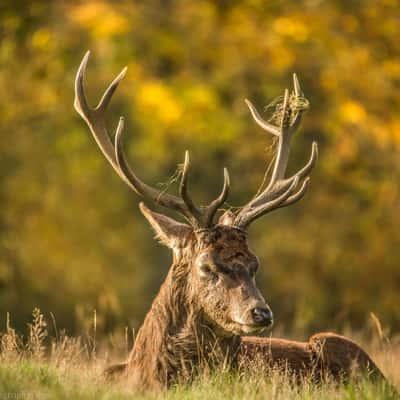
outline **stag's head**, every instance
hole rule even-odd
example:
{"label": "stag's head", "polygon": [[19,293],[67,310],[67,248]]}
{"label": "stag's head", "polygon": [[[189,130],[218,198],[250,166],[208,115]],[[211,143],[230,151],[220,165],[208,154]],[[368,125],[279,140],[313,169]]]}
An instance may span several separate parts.
{"label": "stag's head", "polygon": [[273,124],[263,120],[249,100],[245,100],[254,119],[259,126],[277,138],[277,149],[270,180],[266,186],[244,206],[234,212],[227,210],[216,220],[216,214],[223,205],[228,195],[230,185],[228,172],[224,168],[224,183],[220,195],[206,207],[197,207],[189,195],[188,188],[189,156],[186,151],[179,188],[179,196],[169,194],[150,186],[139,179],[129,166],[123,150],[122,139],[124,120],[120,118],[113,145],[106,128],[105,111],[113,94],[125,73],[126,68],[117,76],[104,93],[97,107],[93,109],[89,106],[84,93],[83,81],[89,54],[88,52],[82,61],[76,77],[75,88],[75,108],[86,122],[103,154],[117,173],[130,188],[144,198],[178,213],[185,219],[185,223],[176,221],[170,217],[151,211],[141,202],[140,209],[155,231],[159,240],[173,250],[174,258],[174,266],[180,266],[188,289],[187,298],[194,304],[195,308],[220,335],[244,334],[261,331],[272,326],[273,320],[272,313],[256,285],[255,278],[260,262],[248,246],[246,230],[253,221],[271,211],[294,203],[303,197],[308,187],[309,175],[315,164],[317,157],[317,145],[313,142],[311,156],[307,164],[291,177],[284,177],[288,160],[290,140],[300,124],[303,112],[307,104],[295,74],[293,78],[294,88],[292,94],[286,89]]}
{"label": "stag's head", "polygon": [[256,285],[255,278],[259,262],[254,253],[248,248],[246,231],[231,226],[217,225],[208,230],[196,232],[197,252],[191,268],[193,297],[197,295],[197,301],[209,323],[213,325],[220,335],[243,334],[261,331],[272,326],[273,320],[272,313]]}

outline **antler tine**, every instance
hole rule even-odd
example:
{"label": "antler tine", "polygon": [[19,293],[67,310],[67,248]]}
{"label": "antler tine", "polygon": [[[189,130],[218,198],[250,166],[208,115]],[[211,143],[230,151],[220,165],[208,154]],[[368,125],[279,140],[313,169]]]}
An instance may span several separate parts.
{"label": "antler tine", "polygon": [[[274,135],[278,136],[277,152],[270,181],[261,194],[254,198],[238,212],[233,225],[240,227],[246,227],[257,218],[274,209],[290,205],[302,198],[308,188],[309,180],[308,176],[317,162],[318,150],[317,144],[313,141],[311,154],[310,158],[306,165],[291,177],[285,179],[285,175],[290,151],[290,142],[293,135],[299,126],[301,121],[303,111],[308,105],[307,100],[303,98],[303,94],[296,74],[293,74],[293,81],[294,91],[291,96],[287,88],[285,91],[283,101],[280,111],[282,114],[279,127],[272,126],[261,119],[254,107],[249,101],[246,101],[253,117],[261,127]],[[299,182],[302,178],[306,178],[300,188],[296,193],[295,190]],[[306,102],[306,106],[301,107],[300,100]],[[290,98],[294,95],[294,99]]]}
{"label": "antler tine", "polygon": [[294,176],[298,176],[301,178],[303,178],[310,174],[316,163],[318,159],[318,144],[314,141],[313,143],[312,141],[312,146],[311,155],[309,160],[306,165],[302,168],[294,175],[290,178],[288,179],[293,179]]}
{"label": "antler tine", "polygon": [[201,221],[201,227],[211,227],[213,224],[213,220],[214,216],[218,209],[225,201],[228,195],[229,191],[229,186],[230,184],[228,171],[224,167],[224,184],[220,195],[201,211],[193,202],[188,192],[188,187],[187,183],[188,179],[189,163],[189,153],[187,150],[185,153],[185,159],[183,169],[182,176],[179,189],[180,195],[188,208],[192,215],[195,216],[197,221]]}
{"label": "antler tine", "polygon": [[296,97],[300,97],[304,96],[304,93],[302,91],[298,78],[296,73],[293,73],[293,82],[294,90]]}
{"label": "antler tine", "polygon": [[120,177],[127,183],[129,183],[118,168],[117,161],[115,157],[113,146],[106,128],[105,122],[101,115],[104,110],[104,107],[110,99],[117,86],[122,79],[126,70],[125,69],[116,77],[103,96],[99,104],[99,106],[94,109],[89,106],[86,97],[84,89],[84,82],[86,69],[88,61],[90,55],[90,51],[87,51],[81,62],[76,75],[75,84],[75,95],[74,106],[79,115],[84,119],[100,149],[106,158]]}
{"label": "antler tine", "polygon": [[202,216],[201,212],[193,202],[188,192],[188,176],[190,161],[189,157],[189,153],[186,149],[185,158],[183,168],[182,175],[179,188],[179,192],[181,197],[185,203],[188,209],[191,213],[199,221],[201,220]]}
{"label": "antler tine", "polygon": [[86,97],[84,92],[83,85],[84,76],[88,60],[90,53],[88,50],[82,60],[77,72],[75,82],[75,93],[74,106],[77,112],[86,120],[86,114],[90,112],[90,109],[87,103]]}
{"label": "antler tine", "polygon": [[281,207],[287,206],[293,204],[301,199],[305,194],[308,189],[310,181],[310,177],[307,177],[303,182],[301,187],[300,188],[297,192],[286,199],[284,203],[279,206]]}
{"label": "antler tine", "polygon": [[275,196],[278,195],[287,189],[296,177],[300,179],[306,178],[310,174],[316,163],[318,158],[318,147],[316,142],[313,142],[311,154],[309,160],[306,165],[293,175],[289,178],[279,181],[275,186],[273,190],[269,191],[263,191],[257,198],[252,201],[252,207],[258,206],[269,200]]}
{"label": "antler tine", "polygon": [[284,193],[272,200],[246,213],[243,217],[239,215],[235,221],[235,225],[245,229],[251,222],[272,210],[278,208],[283,205],[285,201],[289,199],[295,187],[296,187],[300,178],[296,177],[289,187]]}
{"label": "antler tine", "polygon": [[[305,97],[304,96],[297,76],[294,72],[293,77],[293,82],[295,98],[298,99]],[[301,122],[303,114],[303,110],[301,108],[299,111],[298,109],[296,116],[295,116],[290,128],[292,132],[295,132],[298,128]]]}
{"label": "antler tine", "polygon": [[128,67],[124,67],[121,72],[117,76],[111,83],[104,93],[96,108],[97,112],[104,112],[109,104],[114,93],[118,86],[120,81],[122,80],[126,73]]}
{"label": "antler tine", "polygon": [[156,203],[179,212],[191,221],[193,221],[193,216],[185,206],[184,202],[178,197],[157,190],[143,182],[139,179],[129,166],[123,148],[122,133],[123,135],[124,120],[121,116],[117,129],[115,139],[115,156],[117,161],[118,167],[120,171],[132,186],[135,192],[151,200]]}
{"label": "antler tine", "polygon": [[282,110],[282,116],[280,126],[280,132],[278,140],[278,145],[277,154],[271,179],[269,187],[272,187],[276,182],[284,177],[285,172],[287,165],[289,155],[290,147],[289,147],[292,134],[289,128],[290,124],[289,93],[288,89],[285,89],[284,100]]}
{"label": "antler tine", "polygon": [[211,226],[213,223],[213,219],[219,207],[223,205],[227,198],[229,193],[230,187],[230,181],[229,174],[227,168],[224,168],[224,182],[222,190],[219,196],[209,204],[204,213],[205,226]]}
{"label": "antler tine", "polygon": [[251,113],[251,114],[258,125],[263,129],[272,134],[276,136],[280,136],[280,132],[278,128],[264,120],[260,115],[257,110],[251,102],[250,100],[246,99],[245,98],[245,102],[249,109]]}

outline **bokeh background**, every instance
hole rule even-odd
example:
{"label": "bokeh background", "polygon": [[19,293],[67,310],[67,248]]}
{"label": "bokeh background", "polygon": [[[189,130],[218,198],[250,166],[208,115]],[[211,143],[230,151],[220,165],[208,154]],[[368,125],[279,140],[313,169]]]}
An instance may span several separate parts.
{"label": "bokeh background", "polygon": [[59,326],[71,333],[82,332],[96,309],[98,330],[106,333],[129,326],[137,329],[169,267],[171,254],[153,240],[153,234],[138,211],[139,198],[124,185],[99,152],[85,125],[73,109],[73,80],[78,66],[87,48],[92,51],[87,77],[87,90],[94,105],[110,81],[127,64],[128,72],[113,100],[107,117],[112,131],[120,114],[126,117],[126,146],[132,164],[141,177],[154,184],[167,181],[183,158],[185,149],[191,149],[191,186],[195,198],[203,204],[220,190],[223,166],[229,167],[232,183],[229,205],[238,207],[248,201],[260,185],[271,156],[271,138],[254,123],[243,101],[248,96],[260,110],[290,85],[292,72],[297,72],[311,106],[293,143],[289,170],[294,171],[308,159],[312,140],[318,140],[321,156],[312,178],[311,190],[300,203],[264,217],[250,228],[250,242],[262,261],[258,282],[276,315],[276,332],[307,334],[317,330],[364,329],[373,311],[388,333],[400,330],[400,17],[398,0],[389,0],[213,1],[157,0],[135,1],[2,1],[0,7],[0,181],[0,319],[3,327],[8,311],[15,327],[23,330],[34,307],[40,307],[45,314],[53,313]]}

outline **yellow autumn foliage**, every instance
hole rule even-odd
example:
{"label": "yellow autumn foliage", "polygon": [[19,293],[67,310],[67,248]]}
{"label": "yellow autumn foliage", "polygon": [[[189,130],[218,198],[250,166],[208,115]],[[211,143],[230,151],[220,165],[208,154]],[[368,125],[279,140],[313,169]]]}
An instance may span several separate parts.
{"label": "yellow autumn foliage", "polygon": [[182,111],[180,106],[169,89],[161,82],[151,81],[153,82],[146,82],[142,84],[137,88],[136,99],[139,109],[144,109],[147,114],[159,120],[159,123],[170,124],[176,121],[180,118]]}
{"label": "yellow autumn foliage", "polygon": [[319,160],[311,179],[310,190],[299,204],[266,216],[251,228],[248,240],[261,261],[258,283],[275,313],[278,331],[299,330],[299,337],[315,330],[361,328],[372,311],[380,320],[384,329],[400,330],[400,253],[400,95],[400,32],[398,0],[352,2],[300,0],[296,2],[245,0],[232,2],[147,0],[23,1],[1,3],[0,75],[1,100],[0,193],[0,316],[11,311],[16,326],[23,329],[34,306],[55,314],[59,325],[71,331],[83,329],[84,315],[97,310],[99,331],[111,331],[122,325],[138,326],[162,280],[169,262],[168,253],[154,243],[152,235],[137,208],[138,196],[123,185],[104,159],[83,122],[73,109],[73,89],[75,72],[86,50],[91,50],[85,83],[90,104],[97,104],[104,89],[126,64],[129,68],[114,95],[106,117],[111,139],[120,115],[125,116],[125,148],[133,169],[144,180],[176,193],[177,187],[170,179],[187,148],[191,151],[190,191],[201,205],[220,191],[222,167],[229,167],[232,193],[225,207],[242,205],[252,197],[260,185],[272,155],[273,140],[253,121],[243,100],[249,97],[265,120],[271,117],[271,108],[264,108],[291,86],[291,74],[296,71],[310,106],[293,144],[287,173],[291,173],[308,158],[312,140],[319,142]]}
{"label": "yellow autumn foliage", "polygon": [[126,16],[113,5],[113,3],[96,0],[92,1],[87,1],[75,6],[70,9],[70,16],[72,20],[90,31],[93,35],[93,36],[99,40],[116,35],[120,35],[127,32],[129,27],[129,22]]}
{"label": "yellow autumn foliage", "polygon": [[341,105],[339,111],[341,118],[344,122],[355,124],[359,124],[365,121],[367,114],[362,104],[353,100],[346,100]]}

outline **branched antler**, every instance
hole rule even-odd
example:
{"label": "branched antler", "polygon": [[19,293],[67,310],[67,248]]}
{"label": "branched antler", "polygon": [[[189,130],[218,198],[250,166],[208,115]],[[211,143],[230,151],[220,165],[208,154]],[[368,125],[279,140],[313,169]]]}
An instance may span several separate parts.
{"label": "branched antler", "polygon": [[184,165],[180,185],[180,197],[175,196],[156,189],[150,186],[139,179],[129,166],[123,150],[122,139],[124,124],[124,118],[120,117],[115,136],[115,145],[113,145],[106,127],[105,116],[106,109],[115,91],[126,72],[126,68],[116,77],[106,90],[96,108],[92,108],[89,106],[85,95],[83,82],[90,52],[87,52],[84,57],[77,72],[75,83],[75,100],[74,105],[76,110],[85,121],[88,126],[104,156],[124,182],[133,190],[138,194],[154,202],[167,208],[175,210],[181,214],[196,228],[206,228],[212,226],[214,216],[218,209],[226,200],[229,190],[230,183],[227,169],[224,169],[224,183],[223,188],[218,198],[212,201],[207,207],[199,208],[194,204],[188,192],[188,187],[189,154],[186,150]]}
{"label": "branched antler", "polygon": [[[249,108],[252,115],[258,125],[265,130],[278,138],[277,151],[270,181],[262,193],[254,198],[240,210],[235,219],[233,225],[244,229],[253,221],[266,213],[278,208],[290,205],[302,198],[308,188],[309,176],[317,160],[318,151],[317,144],[313,141],[311,156],[306,165],[295,174],[289,178],[285,178],[285,174],[289,155],[291,139],[300,124],[304,109],[308,107],[308,102],[304,98],[296,74],[293,75],[294,91],[290,96],[286,88],[281,109],[281,117],[279,126],[276,126],[262,119],[257,111],[250,101],[246,99],[246,103]],[[298,186],[303,178],[305,178],[299,189]]]}

